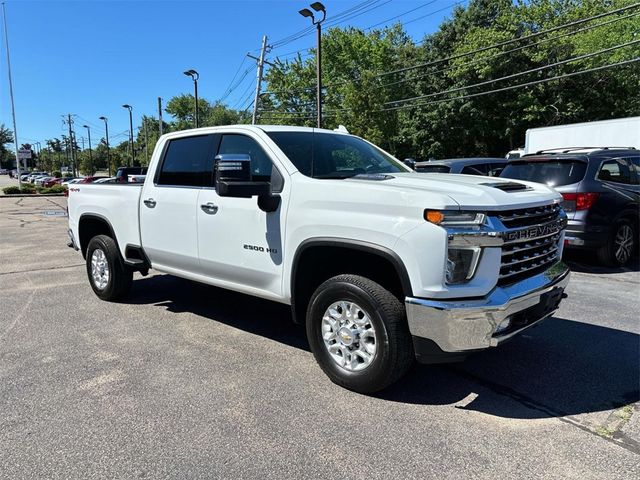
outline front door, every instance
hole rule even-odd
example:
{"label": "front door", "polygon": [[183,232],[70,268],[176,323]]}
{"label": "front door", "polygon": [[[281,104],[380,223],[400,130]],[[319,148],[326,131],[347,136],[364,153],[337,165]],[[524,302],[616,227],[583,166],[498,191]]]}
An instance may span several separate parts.
{"label": "front door", "polygon": [[198,225],[198,248],[202,273],[216,279],[217,284],[268,298],[278,298],[282,292],[282,270],[284,228],[289,187],[267,153],[268,148],[260,138],[241,134],[223,134],[217,154],[229,154],[238,153],[251,155],[252,180],[271,180],[272,192],[281,196],[280,206],[276,211],[267,213],[258,208],[256,197],[248,198],[220,197],[213,188],[204,188],[199,192],[197,217]]}

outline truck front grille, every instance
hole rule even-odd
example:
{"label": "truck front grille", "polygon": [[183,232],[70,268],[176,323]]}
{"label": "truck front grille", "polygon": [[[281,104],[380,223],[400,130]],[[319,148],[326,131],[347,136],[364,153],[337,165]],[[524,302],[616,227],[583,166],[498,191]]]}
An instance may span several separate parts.
{"label": "truck front grille", "polygon": [[561,247],[560,242],[562,231],[566,225],[566,217],[557,203],[544,206],[498,213],[496,216],[506,229],[503,235],[504,242],[502,249],[501,265],[498,285],[507,285],[542,272],[557,262],[560,258]]}

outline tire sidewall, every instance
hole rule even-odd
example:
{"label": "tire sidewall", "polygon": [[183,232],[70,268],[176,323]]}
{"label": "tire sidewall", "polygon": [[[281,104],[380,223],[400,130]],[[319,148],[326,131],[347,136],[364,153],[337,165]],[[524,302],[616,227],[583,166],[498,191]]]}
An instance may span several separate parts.
{"label": "tire sidewall", "polygon": [[[390,353],[390,344],[386,326],[380,313],[381,307],[371,295],[357,285],[342,281],[338,281],[327,286],[313,295],[308,308],[306,327],[308,340],[312,351],[318,363],[328,376],[335,382],[348,388],[355,389],[363,389],[387,375],[386,367]],[[375,331],[376,339],[376,354],[371,364],[365,369],[358,371],[349,371],[339,366],[330,355],[324,343],[321,326],[324,313],[331,304],[341,300],[350,301],[359,305],[369,317]]]}
{"label": "tire sidewall", "polygon": [[[97,296],[103,299],[106,299],[111,297],[114,286],[114,279],[117,268],[110,249],[105,240],[102,236],[97,236],[92,239],[87,247],[86,258],[86,265],[87,273],[91,287]],[[97,249],[102,249],[108,264],[110,273],[107,285],[104,289],[100,289],[96,286],[92,275],[91,266],[93,252]]]}

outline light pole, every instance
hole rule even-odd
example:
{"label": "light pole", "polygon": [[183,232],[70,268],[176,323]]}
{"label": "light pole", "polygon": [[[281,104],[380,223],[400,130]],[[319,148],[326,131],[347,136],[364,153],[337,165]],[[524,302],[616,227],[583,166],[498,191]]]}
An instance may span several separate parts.
{"label": "light pole", "polygon": [[[130,146],[131,158],[131,162],[135,167],[135,155],[134,146],[133,135],[132,114],[132,106],[128,105],[129,104],[125,104],[121,107],[128,109],[129,113],[130,125]],[[131,166],[128,161],[127,166]]]}
{"label": "light pole", "polygon": [[191,77],[194,83],[194,95],[195,99],[194,106],[194,118],[195,128],[199,127],[198,104],[198,95],[197,82],[199,78],[199,75],[197,71],[191,69],[184,72],[183,71],[184,75]]}
{"label": "light pole", "polygon": [[87,125],[82,125],[84,126],[82,127],[87,129],[88,136],[89,152],[89,170],[92,176],[95,173],[93,168],[92,153],[91,142],[90,131],[90,127]]}
{"label": "light pole", "polygon": [[326,11],[324,5],[319,2],[315,2],[310,5],[310,7],[317,12],[322,12],[322,18],[319,20],[316,19],[312,11],[306,8],[299,11],[302,16],[305,17],[311,18],[313,25],[316,25],[317,29],[317,46],[316,59],[317,81],[317,127],[322,129],[322,94],[321,71],[321,25],[326,17]]}
{"label": "light pole", "polygon": [[40,153],[41,155],[41,143],[36,141],[34,144],[37,162],[37,168],[41,168],[42,165],[41,160]]}
{"label": "light pole", "polygon": [[98,118],[102,120],[103,120],[105,125],[105,136],[106,140],[107,156],[108,174],[110,178],[111,176],[111,170],[110,157],[109,144],[108,123],[107,118],[103,116],[102,116]]}

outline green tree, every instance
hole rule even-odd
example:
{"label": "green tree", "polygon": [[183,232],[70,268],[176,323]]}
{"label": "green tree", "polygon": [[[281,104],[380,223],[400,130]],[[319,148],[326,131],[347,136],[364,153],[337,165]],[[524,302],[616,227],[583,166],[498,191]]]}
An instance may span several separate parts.
{"label": "green tree", "polygon": [[12,168],[15,164],[15,156],[10,150],[7,145],[13,142],[13,132],[9,129],[3,124],[0,124],[0,168]]}

